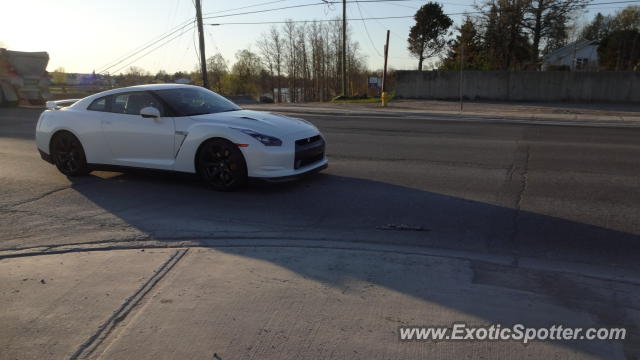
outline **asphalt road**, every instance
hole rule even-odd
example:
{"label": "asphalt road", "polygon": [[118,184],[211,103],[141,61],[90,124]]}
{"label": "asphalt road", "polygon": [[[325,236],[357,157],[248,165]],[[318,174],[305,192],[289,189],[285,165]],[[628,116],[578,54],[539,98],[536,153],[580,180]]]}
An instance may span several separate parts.
{"label": "asphalt road", "polygon": [[85,178],[68,179],[39,158],[32,137],[39,110],[0,110],[0,226],[0,248],[5,249],[102,241],[159,240],[200,240],[250,238],[318,239],[394,243],[595,263],[637,266],[636,256],[640,224],[640,129],[458,122],[420,117],[389,117],[306,115],[326,134],[330,168],[319,175],[297,183],[273,185],[256,183],[240,193],[219,193],[205,189],[194,177],[143,172],[126,174],[97,172]]}
{"label": "asphalt road", "polygon": [[[88,177],[68,179],[39,157],[32,137],[39,110],[0,108],[0,250],[52,249],[106,244],[117,248],[146,243],[173,245],[256,245],[280,241],[291,247],[309,241],[344,245],[368,243],[408,246],[463,259],[474,259],[481,264],[492,255],[510,259],[503,265],[475,265],[474,283],[549,296],[565,305],[580,309],[605,325],[625,325],[638,335],[640,314],[634,299],[640,295],[640,152],[640,128],[595,126],[574,126],[489,120],[484,117],[458,119],[454,116],[409,114],[403,116],[360,114],[356,111],[339,114],[306,112],[298,114],[317,125],[327,138],[330,167],[319,175],[295,183],[279,184],[252,183],[244,192],[220,193],[208,190],[191,176],[143,172],[128,173],[94,172]],[[625,354],[637,355],[640,351],[638,341],[625,344]],[[581,279],[563,277],[567,273],[583,275]]]}

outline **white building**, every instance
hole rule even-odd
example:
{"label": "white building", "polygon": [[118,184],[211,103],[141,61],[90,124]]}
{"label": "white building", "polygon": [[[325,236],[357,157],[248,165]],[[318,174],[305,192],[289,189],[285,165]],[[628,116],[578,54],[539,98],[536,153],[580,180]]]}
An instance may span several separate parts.
{"label": "white building", "polygon": [[599,45],[599,41],[589,40],[579,40],[554,51],[544,56],[541,70],[546,71],[552,67],[567,66],[572,71],[581,71],[589,70],[594,71],[598,69],[598,54],[597,50]]}

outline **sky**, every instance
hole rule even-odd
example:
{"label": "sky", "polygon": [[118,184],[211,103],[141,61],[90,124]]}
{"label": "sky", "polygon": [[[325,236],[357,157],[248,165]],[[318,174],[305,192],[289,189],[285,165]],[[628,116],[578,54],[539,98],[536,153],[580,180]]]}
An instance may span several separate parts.
{"label": "sky", "polygon": [[[145,56],[154,46],[108,70],[111,74],[124,71],[130,66],[140,67],[152,73],[163,70],[169,73],[194,70],[197,65],[197,31],[190,28],[196,13],[192,0],[0,0],[3,14],[0,24],[0,45],[12,50],[27,51],[48,51],[50,58],[48,72],[63,66],[66,72],[81,73],[100,72],[115,61],[155,39],[183,24],[189,24],[184,29],[165,39],[168,43]],[[223,25],[230,22],[254,22],[296,20],[333,19],[342,15],[342,4],[312,6],[246,15],[228,16],[236,13],[321,2],[317,0],[247,0],[225,1],[201,0],[204,17],[226,15],[222,17],[204,19],[204,23],[220,23],[220,26],[205,26],[206,56],[221,53],[232,65],[235,52],[247,48],[257,52],[256,40],[273,25]],[[382,69],[382,56],[386,30],[391,30],[389,57],[389,67],[396,69],[417,69],[417,60],[406,51],[406,40],[413,18],[351,21],[350,29],[354,39],[358,42],[370,69]],[[347,18],[412,16],[426,0],[371,3],[347,3]],[[441,2],[446,14],[473,12],[473,0],[454,0],[455,2]],[[586,23],[598,11],[611,14],[625,5],[592,6],[582,17]],[[266,2],[272,3],[233,11],[228,10]],[[452,15],[455,24],[459,24],[465,15]],[[603,3],[609,0],[594,0]]]}

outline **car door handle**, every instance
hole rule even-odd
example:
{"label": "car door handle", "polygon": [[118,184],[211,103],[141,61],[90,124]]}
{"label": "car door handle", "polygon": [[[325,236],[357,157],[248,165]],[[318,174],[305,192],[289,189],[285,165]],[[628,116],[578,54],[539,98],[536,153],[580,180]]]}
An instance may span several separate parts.
{"label": "car door handle", "polygon": [[106,120],[102,120],[102,124],[106,125],[110,125],[111,123],[111,121]]}

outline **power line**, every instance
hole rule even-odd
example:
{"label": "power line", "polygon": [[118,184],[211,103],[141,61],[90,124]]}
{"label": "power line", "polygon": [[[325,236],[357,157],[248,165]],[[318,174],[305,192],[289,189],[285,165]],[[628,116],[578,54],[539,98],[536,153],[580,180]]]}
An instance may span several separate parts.
{"label": "power line", "polygon": [[196,33],[195,19],[194,22],[193,33],[191,37],[195,53],[199,67],[201,66],[199,53],[198,48],[195,41]]}
{"label": "power line", "polygon": [[229,9],[205,13],[202,15],[208,15],[221,13],[249,8],[262,6],[286,1],[290,1],[288,0],[272,0],[274,1],[270,1],[251,5],[249,5],[241,7]]}
{"label": "power line", "polygon": [[224,15],[212,16],[203,17],[203,19],[211,19],[216,18],[229,17],[243,15],[255,14],[260,13],[276,11],[288,9],[307,7],[311,6],[326,5],[330,3],[336,3],[334,2],[321,2],[319,3],[302,4],[298,5],[290,6],[275,8],[259,10],[252,11],[240,13],[228,14]]}
{"label": "power line", "polygon": [[[275,11],[305,7],[325,5],[336,4],[341,4],[341,1],[321,1],[323,2],[294,5],[282,7],[266,9],[258,10],[251,11],[238,13],[204,17],[203,19],[210,19],[228,17],[255,14]],[[377,3],[394,2],[417,1],[415,0],[353,0],[349,2],[364,3]]]}
{"label": "power line", "polygon": [[[171,30],[141,45],[133,50],[98,68],[100,73],[104,73],[154,45],[180,31],[191,24],[192,19],[188,19],[178,25]],[[206,17],[206,19],[244,15],[274,11],[295,8],[342,3],[339,1],[322,1],[322,2],[268,9],[247,12]],[[208,13],[209,14],[221,13],[248,8],[283,2],[289,0],[273,0],[265,2],[259,3],[236,8],[227,9]],[[424,1],[422,0],[355,0],[351,2],[362,3],[377,3],[394,2],[417,1]]]}
{"label": "power line", "polygon": [[[245,25],[268,24],[283,24],[291,22],[296,23],[328,22],[341,21],[341,19],[319,19],[315,20],[299,20],[277,21],[247,22],[209,23],[213,26],[220,25]],[[212,17],[206,17],[206,19],[235,16],[274,11],[293,8],[342,3],[338,1],[326,1],[324,2],[298,5],[271,9],[267,9],[243,13],[238,13]],[[415,15],[408,15],[406,16],[370,17],[366,18],[360,18],[346,19],[349,21],[380,20],[385,19],[394,19],[413,18]],[[640,0],[624,0],[622,1],[602,2],[587,4],[588,7],[592,6],[603,5],[627,3],[639,3]],[[415,0],[354,0],[355,3],[377,3],[401,1],[417,1]],[[480,14],[483,12],[477,11],[466,12],[448,13],[444,15],[452,16],[471,14]],[[460,5],[461,6],[473,6],[472,4],[466,5]]]}
{"label": "power line", "polygon": [[[409,9],[416,10],[419,9],[413,6],[409,6],[401,4],[393,3],[395,2],[391,2],[387,4],[389,5],[393,5],[399,7],[407,8]],[[358,3],[357,1],[356,3]],[[467,6],[466,4],[465,6]]]}
{"label": "power line", "polygon": [[[366,21],[363,21],[362,23],[364,27],[366,34],[372,46],[372,47],[378,56],[382,57],[382,56],[375,45],[371,37],[366,24]],[[357,7],[359,11],[361,18],[364,18],[362,11],[358,2],[356,2]]]}
{"label": "power line", "polygon": [[127,53],[127,55],[122,56],[115,60],[107,66],[103,66],[97,73],[105,73],[110,69],[116,66],[130,58],[136,55],[152,46],[165,39],[182,30],[186,27],[190,25],[190,23],[186,23],[188,24],[178,26],[176,29],[169,32],[163,35],[157,39],[147,43],[137,48],[134,51]]}
{"label": "power line", "polygon": [[[180,51],[181,55],[177,58],[179,59],[178,63],[182,63],[185,57],[185,55],[189,53],[191,49],[191,42],[187,40],[186,42],[186,46],[183,51]],[[167,67],[171,68],[176,64],[176,59],[175,55],[171,57],[171,58],[170,66]],[[180,44],[175,46],[184,46],[184,39]]]}
{"label": "power line", "polygon": [[217,45],[215,39],[213,35],[209,30],[209,28],[205,28],[205,31],[208,36],[209,40],[210,38],[209,42],[211,42],[216,51],[216,53],[220,53],[220,50]]}
{"label": "power line", "polygon": [[177,35],[169,39],[140,56],[135,59],[132,61],[114,71],[113,72],[113,73],[117,73],[123,69],[129,66],[146,56],[167,44],[180,37],[191,30],[191,26],[190,28],[185,29]]}
{"label": "power line", "polygon": [[[388,26],[387,26],[380,21],[376,19],[374,21],[379,24],[382,28],[384,28],[388,29]],[[394,32],[392,32],[391,35],[397,38],[403,42],[406,40],[404,39],[399,36]],[[369,15],[365,9],[363,9],[363,13],[369,16]],[[393,58],[393,56],[390,57]]]}
{"label": "power line", "polygon": [[[170,30],[124,54],[110,62],[98,67],[98,73],[103,73],[112,68],[159,42],[181,30],[192,23],[191,18],[182,22]],[[265,5],[286,1],[289,0],[273,0],[271,1],[236,8],[221,10],[212,13],[220,13]]]}
{"label": "power line", "polygon": [[[277,21],[251,22],[236,22],[214,23],[206,24],[211,26],[234,25],[247,25],[270,24],[302,23],[327,22],[335,22],[342,21],[342,19],[316,19],[312,20],[299,20]],[[346,19],[349,21],[361,21],[372,20],[395,19],[400,19],[413,18],[415,15],[408,15],[404,16],[399,16],[377,17],[355,18]],[[465,12],[444,14],[450,16],[470,14],[477,14],[482,13],[477,11],[475,12]]]}

